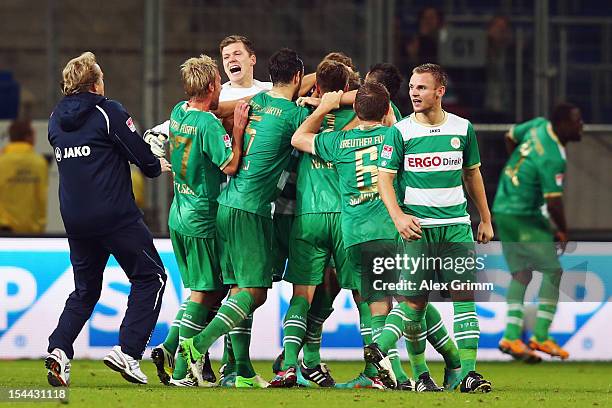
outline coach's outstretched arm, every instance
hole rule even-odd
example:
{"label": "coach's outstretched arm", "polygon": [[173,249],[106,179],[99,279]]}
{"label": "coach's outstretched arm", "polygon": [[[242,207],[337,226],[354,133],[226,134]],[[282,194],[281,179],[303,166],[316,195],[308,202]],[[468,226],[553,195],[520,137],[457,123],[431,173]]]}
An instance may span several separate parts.
{"label": "coach's outstretched arm", "polygon": [[138,133],[130,116],[120,103],[112,100],[108,100],[101,106],[108,118],[109,135],[111,139],[121,150],[130,161],[138,166],[145,176],[152,178],[159,176],[162,171],[170,171],[171,167],[165,159],[156,157],[151,151],[149,146]]}
{"label": "coach's outstretched arm", "polygon": [[480,243],[488,243],[494,236],[491,220],[491,214],[488,205],[482,176],[479,167],[463,168],[463,180],[467,191],[470,197],[476,206],[480,216],[481,220],[478,227],[477,240]]}
{"label": "coach's outstretched arm", "polygon": [[417,240],[421,238],[422,231],[418,219],[411,215],[405,214],[398,204],[395,189],[393,183],[397,173],[379,167],[378,178],[378,192],[386,207],[392,220],[403,239],[410,240]]}
{"label": "coach's outstretched arm", "polygon": [[340,100],[343,94],[342,91],[324,93],[319,105],[311,115],[301,124],[292,137],[292,145],[298,150],[308,153],[314,153],[313,144],[315,136],[320,130],[321,124],[326,114],[339,107]]}

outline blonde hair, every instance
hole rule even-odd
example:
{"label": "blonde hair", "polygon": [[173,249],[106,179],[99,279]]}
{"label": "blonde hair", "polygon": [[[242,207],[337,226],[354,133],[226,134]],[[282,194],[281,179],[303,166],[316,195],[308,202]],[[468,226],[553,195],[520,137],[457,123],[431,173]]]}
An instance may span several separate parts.
{"label": "blonde hair", "polygon": [[101,70],[96,68],[96,64],[97,64],[95,56],[92,52],[84,52],[78,57],[71,59],[64,68],[62,72],[62,91],[64,95],[71,95],[81,92],[85,92],[89,90],[91,86],[99,82],[101,78]]}
{"label": "blonde hair", "polygon": [[218,68],[215,60],[206,55],[203,54],[198,57],[193,57],[186,60],[181,66],[181,74],[184,91],[189,98],[195,97],[198,98],[203,98],[207,96],[209,85],[215,83]]}

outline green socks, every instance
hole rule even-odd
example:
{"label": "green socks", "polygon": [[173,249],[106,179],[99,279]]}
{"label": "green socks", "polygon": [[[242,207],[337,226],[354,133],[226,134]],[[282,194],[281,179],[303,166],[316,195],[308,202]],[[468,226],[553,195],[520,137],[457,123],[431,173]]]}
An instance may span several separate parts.
{"label": "green socks", "polygon": [[302,343],[307,331],[307,317],[310,306],[307,299],[300,296],[292,297],[289,307],[285,316],[283,327],[284,331],[283,343],[284,349],[284,355],[283,370],[293,367],[297,367],[298,363],[298,358],[299,352],[302,346]]}
{"label": "green socks", "polygon": [[330,316],[333,311],[333,299],[327,291],[317,289],[307,316],[307,325],[306,334],[304,338],[303,351],[303,361],[306,366],[312,368],[321,363],[320,353],[322,333],[322,327],[325,320]]}
{"label": "green socks", "polygon": [[164,348],[169,352],[174,355],[178,347],[179,341],[179,330],[181,323],[182,317],[185,309],[190,300],[188,297],[181,305],[170,328],[166,338],[163,343]]}
{"label": "green socks", "polygon": [[385,325],[376,343],[384,353],[388,353],[390,349],[395,348],[397,342],[402,335],[411,336],[418,336],[421,332],[421,322],[425,314],[425,310],[420,310],[412,309],[406,302],[400,302],[395,306],[387,316]]}
{"label": "green socks", "polygon": [[202,332],[193,338],[193,344],[198,351],[203,354],[207,352],[214,342],[223,335],[228,333],[250,314],[254,311],[254,297],[247,291],[241,291],[228,299],[219,309],[215,317]]}
{"label": "green socks", "polygon": [[[360,328],[360,332],[362,339],[363,344],[367,345],[372,343],[373,335],[372,318],[369,306],[366,302],[355,302],[359,313]],[[384,327],[384,321],[382,325]]]}
{"label": "green socks", "polygon": [[474,302],[465,301],[467,302],[454,302],[454,328],[455,338],[458,347],[462,370],[463,379],[470,371],[475,371],[477,350],[480,334],[479,324],[476,312],[476,307]]}
{"label": "green socks", "polygon": [[413,376],[415,380],[419,378],[421,374],[429,372],[429,369],[426,363],[425,354],[427,339],[427,328],[426,321],[423,317],[421,321],[421,330],[417,333],[406,333],[406,346],[409,356]]}
{"label": "green socks", "polygon": [[561,277],[561,273],[543,273],[542,282],[538,297],[539,301],[538,309],[534,331],[534,335],[539,343],[549,339],[549,330],[556,312],[559,295],[559,288]]}
{"label": "green socks", "polygon": [[425,322],[427,329],[427,340],[442,356],[445,362],[447,368],[452,369],[459,368],[461,364],[457,347],[452,339],[451,339],[438,310],[432,303],[428,304],[425,316]]}
{"label": "green socks", "polygon": [[252,322],[252,314],[250,314],[230,330],[229,335],[235,360],[236,371],[237,375],[247,378],[255,377],[255,372],[251,363],[249,350],[250,346]]}
{"label": "green socks", "polygon": [[[179,340],[182,341],[194,337],[203,330],[207,317],[209,311],[206,307],[199,303],[189,301],[186,306],[185,310],[183,314],[179,331]],[[173,374],[173,379],[182,379],[186,376],[187,370],[187,364],[180,354],[176,358],[175,368]]]}
{"label": "green socks", "polygon": [[514,279],[512,279],[509,286],[507,295],[508,313],[507,311],[506,328],[504,334],[504,338],[508,340],[516,340],[521,338],[523,330],[524,298],[527,286],[520,282]]}

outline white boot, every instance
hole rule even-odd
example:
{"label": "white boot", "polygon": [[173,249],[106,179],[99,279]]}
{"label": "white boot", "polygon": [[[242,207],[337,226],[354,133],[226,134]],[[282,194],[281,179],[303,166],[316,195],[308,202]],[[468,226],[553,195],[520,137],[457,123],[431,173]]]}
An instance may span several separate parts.
{"label": "white boot", "polygon": [[56,348],[45,358],[45,366],[48,371],[47,378],[50,385],[55,387],[64,386],[69,386],[70,382],[70,370],[71,364],[64,351],[60,349]]}
{"label": "white boot", "polygon": [[120,373],[123,377],[125,379],[130,382],[140,384],[147,384],[147,376],[140,370],[139,361],[128,355],[123,353],[120,346],[114,346],[108,354],[104,358],[104,363],[111,369]]}

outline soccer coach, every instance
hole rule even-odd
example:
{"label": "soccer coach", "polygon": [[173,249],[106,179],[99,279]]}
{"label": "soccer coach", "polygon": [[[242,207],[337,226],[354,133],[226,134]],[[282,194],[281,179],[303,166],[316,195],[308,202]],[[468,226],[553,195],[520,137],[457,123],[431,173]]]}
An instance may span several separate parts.
{"label": "soccer coach", "polygon": [[166,276],[160,257],[154,246],[152,235],[142,220],[142,214],[135,204],[131,183],[129,162],[136,164],[147,177],[154,178],[171,168],[165,159],[155,157],[136,130],[131,117],[119,103],[104,96],[103,73],[92,52],[86,52],[71,60],[63,70],[62,90],[65,96],[56,106],[49,120],[48,137],[58,165],[60,209],[70,248],[70,258],[73,268],[75,289],[69,296],[56,328],[49,338],[48,356],[45,361],[51,386],[68,386],[70,381],[70,361],[74,354],[73,343],[89,318],[101,294],[103,273],[110,254],[114,256],[128,277],[131,284],[127,310],[119,330],[119,342],[104,359],[105,364],[122,375],[129,382],[147,384],[147,378],[140,369],[139,363],[160,311]]}

